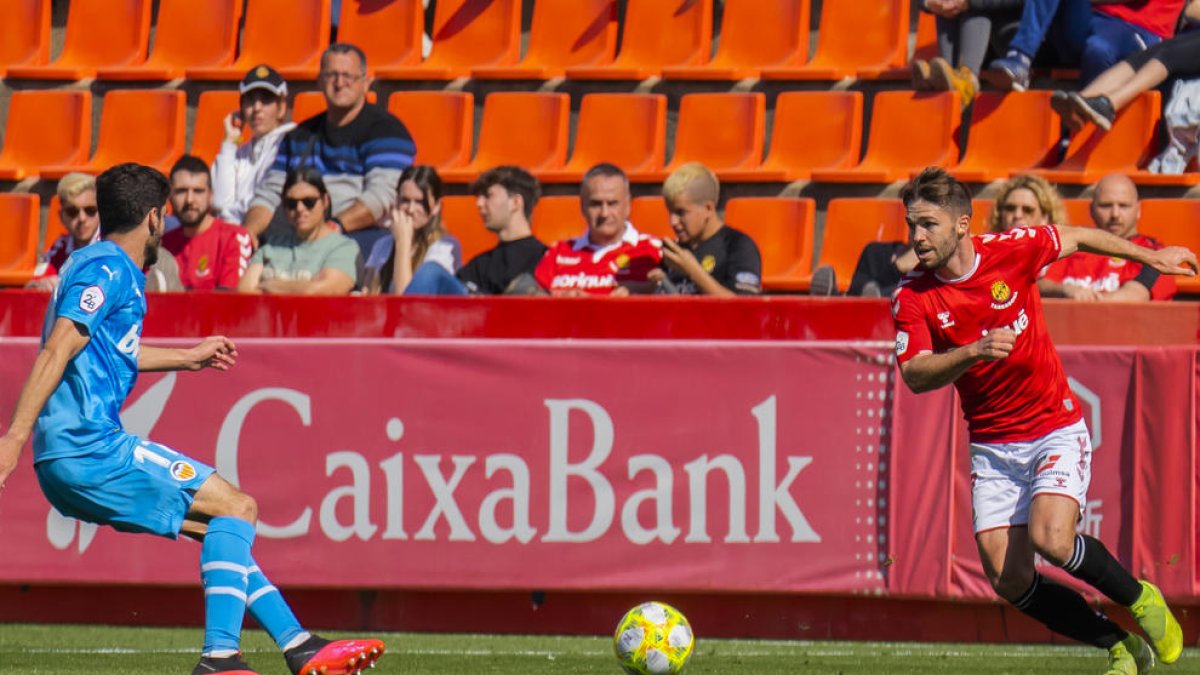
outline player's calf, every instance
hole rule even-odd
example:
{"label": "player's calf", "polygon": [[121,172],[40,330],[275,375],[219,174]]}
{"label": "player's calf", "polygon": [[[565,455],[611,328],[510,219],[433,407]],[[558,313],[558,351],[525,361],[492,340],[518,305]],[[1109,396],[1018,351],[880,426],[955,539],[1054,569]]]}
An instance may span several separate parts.
{"label": "player's calf", "polygon": [[384,642],[376,639],[329,640],[313,635],[308,640],[284,653],[287,664],[293,675],[352,675],[374,666],[385,650]]}

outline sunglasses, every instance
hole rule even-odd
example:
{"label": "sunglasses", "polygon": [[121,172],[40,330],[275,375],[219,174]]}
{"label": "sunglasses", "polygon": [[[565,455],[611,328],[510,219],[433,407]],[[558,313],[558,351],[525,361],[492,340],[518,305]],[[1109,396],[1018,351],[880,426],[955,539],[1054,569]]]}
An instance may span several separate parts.
{"label": "sunglasses", "polygon": [[285,208],[289,210],[296,210],[299,204],[303,204],[306,210],[311,211],[321,201],[320,197],[290,198],[284,198]]}
{"label": "sunglasses", "polygon": [[78,217],[81,211],[86,214],[87,217],[95,217],[98,212],[98,207],[94,206],[79,207],[75,206],[68,206],[63,208],[63,213],[69,221]]}

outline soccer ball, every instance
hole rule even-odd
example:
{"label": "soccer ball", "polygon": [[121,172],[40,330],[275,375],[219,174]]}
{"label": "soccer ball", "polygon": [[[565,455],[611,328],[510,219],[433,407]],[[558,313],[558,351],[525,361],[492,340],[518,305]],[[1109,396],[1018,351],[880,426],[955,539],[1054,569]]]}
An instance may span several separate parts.
{"label": "soccer ball", "polygon": [[617,627],[614,637],[614,649],[618,660],[625,671],[631,675],[673,675],[681,672],[694,648],[694,636],[689,623],[682,613],[667,604],[659,602],[646,602],[631,609],[623,616]]}

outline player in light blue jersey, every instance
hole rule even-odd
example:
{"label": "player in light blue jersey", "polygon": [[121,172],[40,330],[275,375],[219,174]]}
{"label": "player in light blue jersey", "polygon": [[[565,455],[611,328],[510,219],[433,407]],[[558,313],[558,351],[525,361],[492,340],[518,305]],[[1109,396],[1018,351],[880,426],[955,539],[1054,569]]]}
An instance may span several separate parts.
{"label": "player in light blue jersey", "polygon": [[379,640],[328,641],[304,630],[276,588],[270,583],[251,556],[258,504],[206,465],[165,446],[124,432],[118,414],[140,371],[229,369],[237,362],[235,343],[223,336],[208,337],[190,349],[168,349],[141,345],[140,338],[146,309],[144,269],[156,260],[169,184],[159,171],[133,163],[110,168],[97,179],[97,196],[103,241],[74,252],[60,273],[61,280],[47,310],[40,351],[20,395],[9,429],[0,438],[0,490],[16,466],[20,453],[32,434],[35,472],[46,498],[62,514],[122,531],[176,538],[180,533],[202,541],[201,570],[206,612],[204,649],[193,674],[255,675],[240,655],[240,631],[247,608],[282,649],[289,668],[295,675],[349,675],[374,664],[385,647]]}

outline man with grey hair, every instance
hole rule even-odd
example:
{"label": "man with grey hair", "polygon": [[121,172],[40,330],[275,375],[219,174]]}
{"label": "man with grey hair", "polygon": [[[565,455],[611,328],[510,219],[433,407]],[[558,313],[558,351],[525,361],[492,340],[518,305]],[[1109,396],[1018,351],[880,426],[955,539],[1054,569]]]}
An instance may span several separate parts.
{"label": "man with grey hair", "polygon": [[331,223],[358,243],[365,256],[377,238],[387,232],[376,224],[395,201],[400,172],[412,164],[416,151],[415,143],[403,123],[383,108],[367,102],[367,93],[374,79],[368,75],[366,56],[359,47],[350,44],[334,43],[322,55],[318,81],[327,102],[327,111],[299,123],[281,142],[273,165],[259,184],[243,224],[256,237],[262,238],[280,202],[284,178],[288,170],[302,166],[315,166],[322,174],[333,203]]}

